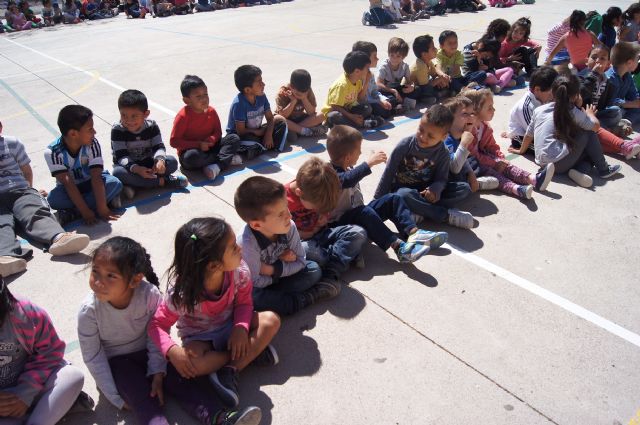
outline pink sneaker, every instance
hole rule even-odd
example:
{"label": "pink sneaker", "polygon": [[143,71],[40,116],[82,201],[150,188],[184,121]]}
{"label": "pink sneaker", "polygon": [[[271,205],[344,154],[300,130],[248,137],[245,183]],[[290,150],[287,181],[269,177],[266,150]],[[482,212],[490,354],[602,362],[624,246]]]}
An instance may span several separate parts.
{"label": "pink sneaker", "polygon": [[640,154],[640,136],[639,136],[630,141],[625,141],[621,147],[621,154],[625,157],[626,161],[636,157]]}

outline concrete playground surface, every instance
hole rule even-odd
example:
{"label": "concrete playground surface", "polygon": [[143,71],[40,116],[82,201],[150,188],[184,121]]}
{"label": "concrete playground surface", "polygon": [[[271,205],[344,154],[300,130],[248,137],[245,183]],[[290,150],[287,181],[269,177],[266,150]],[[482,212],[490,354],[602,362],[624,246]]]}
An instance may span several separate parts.
{"label": "concrete playground surface", "polygon": [[[241,405],[260,405],[264,424],[292,425],[309,424],[553,424],[607,425],[640,423],[640,293],[638,286],[640,160],[624,161],[622,176],[605,182],[598,179],[592,191],[577,187],[564,176],[555,177],[547,192],[525,202],[493,191],[469,198],[460,208],[472,212],[478,224],[470,231],[426,223],[425,228],[449,231],[450,243],[412,265],[399,265],[392,254],[368,245],[365,251],[366,269],[348,271],[340,297],[283,320],[283,327],[274,341],[282,362],[271,369],[249,367],[241,376]],[[270,101],[295,67],[309,69],[317,98],[322,102],[332,81],[341,73],[341,60],[356,39],[376,42],[382,61],[389,37],[399,36],[410,42],[419,34],[437,35],[446,28],[457,31],[461,46],[479,37],[492,19],[531,16],[534,40],[544,41],[548,28],[568,15],[573,8],[605,10],[608,5],[598,0],[540,0],[534,5],[453,15],[399,25],[394,30],[363,27],[359,21],[366,1],[332,0],[296,0],[290,3],[141,21],[122,18],[0,36],[0,117],[6,134],[20,136],[31,158],[37,188],[50,188],[55,184],[44,163],[43,150],[58,134],[56,119],[60,107],[75,102],[91,107],[107,167],[111,168],[110,127],[119,117],[116,100],[122,89],[140,88],[150,99],[151,118],[159,123],[167,145],[175,113],[183,106],[178,85],[185,74],[201,75],[224,125],[234,95],[233,70],[244,63],[260,65]],[[162,275],[171,262],[174,231],[191,217],[216,214],[225,217],[239,233],[243,224],[233,209],[233,191],[250,175],[266,175],[287,183],[310,154],[327,159],[323,140],[303,139],[278,156],[267,154],[208,183],[201,174],[190,175],[192,184],[185,192],[145,194],[134,199],[118,221],[77,228],[91,236],[93,245],[81,254],[55,260],[37,249],[26,273],[9,279],[12,292],[25,295],[48,310],[67,347],[67,358],[86,372],[85,389],[97,402],[95,413],[67,416],[65,424],[134,424],[133,415],[115,410],[98,392],[83,363],[77,341],[76,316],[79,305],[89,290],[86,263],[92,248],[110,236],[125,235],[139,240],[150,253],[156,271]],[[378,148],[390,153],[398,140],[416,131],[418,114],[395,118],[390,125],[366,133],[362,158]],[[510,108],[525,91],[521,88],[495,97],[497,112],[492,124],[498,136],[506,127]],[[173,424],[195,423],[171,401],[166,411]],[[371,197],[383,169],[380,165],[362,184],[366,199]],[[530,158],[516,157],[513,163],[532,172],[537,168]],[[498,139],[506,152],[508,140]]]}

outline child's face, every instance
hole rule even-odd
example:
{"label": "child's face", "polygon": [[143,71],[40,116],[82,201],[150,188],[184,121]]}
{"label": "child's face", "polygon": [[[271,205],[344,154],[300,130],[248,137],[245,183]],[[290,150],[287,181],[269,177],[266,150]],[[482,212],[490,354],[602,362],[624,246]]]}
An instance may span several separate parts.
{"label": "child's face", "polygon": [[494,116],[495,112],[493,97],[490,93],[485,99],[479,111],[477,111],[477,118],[482,121],[487,122],[492,120]]}
{"label": "child's face", "polygon": [[515,27],[511,34],[511,37],[512,41],[517,42],[523,41],[526,33],[525,29],[519,26]]}
{"label": "child's face", "polygon": [[588,68],[595,72],[599,74],[603,74],[610,66],[609,55],[605,50],[601,49],[593,49],[589,56],[587,63]]}
{"label": "child's face", "polygon": [[90,288],[94,293],[97,299],[103,302],[117,303],[129,297],[133,288],[135,288],[142,278],[142,274],[135,275],[129,282],[122,274],[113,262],[103,255],[99,255],[93,260],[89,283]]}
{"label": "child's face", "polygon": [[370,55],[370,63],[369,67],[372,68],[376,68],[379,60],[377,53],[377,51],[373,51]]}
{"label": "child's face", "polygon": [[427,148],[435,146],[443,141],[447,136],[449,129],[436,126],[432,123],[428,122],[427,116],[424,114],[420,121],[416,136],[418,144],[421,148]]}
{"label": "child's face", "polygon": [[368,65],[364,68],[360,69],[356,69],[353,73],[348,76],[356,80],[362,80],[366,76],[369,71]]}
{"label": "child's face", "polygon": [[208,109],[209,103],[209,99],[208,90],[206,86],[202,86],[191,90],[188,97],[182,97],[185,104],[195,111],[200,113],[204,112]]}
{"label": "child's face", "polygon": [[429,49],[425,52],[422,53],[421,58],[424,62],[430,61],[436,58],[437,54],[437,50],[434,44],[435,43],[431,43]]}
{"label": "child's face", "polygon": [[444,40],[444,42],[441,46],[441,47],[447,56],[452,56],[458,49],[458,40],[456,36],[450,36]]}
{"label": "child's face", "polygon": [[259,75],[254,81],[251,87],[249,88],[245,88],[245,92],[246,94],[250,94],[256,96],[260,96],[264,95],[264,91],[265,85],[262,78],[262,75]]}
{"label": "child's face", "polygon": [[405,56],[397,52],[393,52],[388,54],[389,61],[392,66],[395,67],[399,66],[404,60]]}
{"label": "child's face", "polygon": [[148,117],[150,112],[149,110],[143,111],[137,108],[131,107],[125,107],[120,109],[120,121],[123,126],[129,131],[134,133],[139,131],[142,127],[146,118]]}
{"label": "child's face", "polygon": [[78,141],[82,145],[90,145],[95,137],[96,132],[94,126],[93,118],[89,118],[85,124],[78,130],[72,129],[66,134]]}
{"label": "child's face", "polygon": [[291,225],[291,215],[289,211],[286,197],[283,197],[272,204],[265,207],[267,213],[263,220],[254,220],[249,223],[252,229],[271,235],[288,233]]}
{"label": "child's face", "polygon": [[544,104],[551,102],[553,99],[553,94],[551,88],[545,91],[541,91],[540,87],[537,86],[533,88],[533,93],[536,99],[537,99]]}
{"label": "child's face", "polygon": [[628,61],[625,64],[628,71],[629,72],[634,72],[636,69],[638,65],[639,56],[636,56],[635,58]]}
{"label": "child's face", "polygon": [[451,132],[458,132],[471,131],[475,123],[475,114],[472,106],[458,108],[454,115],[454,120],[451,127]]}
{"label": "child's face", "polygon": [[230,230],[230,234],[225,247],[225,251],[223,255],[221,267],[222,271],[232,271],[236,269],[240,266],[242,258],[242,251],[240,247],[236,241],[236,236],[232,229]]}

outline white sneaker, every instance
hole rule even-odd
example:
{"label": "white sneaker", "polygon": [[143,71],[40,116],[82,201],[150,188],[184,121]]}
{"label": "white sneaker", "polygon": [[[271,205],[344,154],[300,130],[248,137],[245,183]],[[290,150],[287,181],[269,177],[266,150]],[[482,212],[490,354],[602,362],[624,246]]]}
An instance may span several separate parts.
{"label": "white sneaker", "polygon": [[468,212],[462,211],[455,209],[449,209],[448,212],[449,216],[448,217],[448,223],[453,226],[461,228],[470,229],[473,227],[473,221],[474,223],[473,216]]}
{"label": "white sneaker", "polygon": [[77,253],[88,246],[90,239],[88,235],[82,234],[78,234],[75,232],[65,232],[67,233],[62,233],[60,237],[52,243],[48,250],[51,255],[55,256],[59,256]]}
{"label": "white sneaker", "polygon": [[239,165],[243,164],[243,160],[241,156],[238,154],[234,154],[231,161],[231,165]]}
{"label": "white sneaker", "polygon": [[20,258],[8,256],[0,256],[0,275],[4,277],[25,271],[27,267],[27,264],[26,260]]}
{"label": "white sneaker", "polygon": [[135,193],[135,189],[130,186],[125,186],[127,185],[123,186],[122,193],[125,197],[125,198],[129,200],[135,197],[136,191]]}
{"label": "white sneaker", "polygon": [[498,94],[502,91],[501,87],[496,85],[497,86],[494,86],[490,89],[492,90],[494,94]]}
{"label": "white sneaker", "polygon": [[568,173],[569,178],[577,184],[582,187],[586,188],[590,188],[593,184],[592,178],[588,175],[580,172],[574,169],[570,169]]}
{"label": "white sneaker", "polygon": [[203,172],[209,181],[210,180],[214,180],[219,174],[221,170],[218,164],[211,164],[203,168]]}
{"label": "white sneaker", "polygon": [[495,177],[487,176],[483,176],[485,177],[478,177],[477,179],[479,186],[479,190],[482,191],[494,190],[498,188],[499,186],[499,182],[497,178]]}

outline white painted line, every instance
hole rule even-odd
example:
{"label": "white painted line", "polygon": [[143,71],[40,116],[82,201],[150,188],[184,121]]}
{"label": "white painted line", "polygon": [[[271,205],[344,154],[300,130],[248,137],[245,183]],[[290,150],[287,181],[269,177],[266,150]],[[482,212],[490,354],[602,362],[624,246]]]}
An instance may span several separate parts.
{"label": "white painted line", "polygon": [[262,155],[258,157],[265,162],[269,162],[273,164],[274,167],[279,168],[283,171],[288,173],[295,177],[297,174],[297,170],[281,162],[277,162],[272,158],[265,154]]}
{"label": "white painted line", "polygon": [[[51,56],[30,47],[7,38],[4,38],[5,41],[30,51],[48,59],[87,75],[93,78],[94,76],[91,72],[77,66],[73,65]],[[170,109],[153,101],[149,100],[148,103],[156,109],[161,111],[174,118],[177,112]],[[99,77],[98,80],[107,85],[121,92],[127,89],[103,77]]]}
{"label": "white painted line", "polygon": [[443,245],[450,248],[452,252],[473,264],[490,272],[531,293],[540,297],[589,322],[639,347],[640,347],[640,335],[632,332],[578,305],[511,272],[450,243]]}

